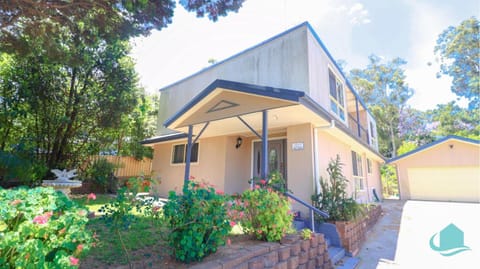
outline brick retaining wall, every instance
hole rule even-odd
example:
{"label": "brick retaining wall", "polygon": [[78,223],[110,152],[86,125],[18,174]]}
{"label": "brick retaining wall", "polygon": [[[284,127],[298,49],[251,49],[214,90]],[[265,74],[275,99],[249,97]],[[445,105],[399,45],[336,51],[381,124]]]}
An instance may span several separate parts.
{"label": "brick retaining wall", "polygon": [[333,224],[335,224],[339,233],[341,239],[342,245],[345,249],[347,253],[353,256],[357,255],[360,249],[361,244],[365,241],[365,236],[367,231],[371,229],[378,220],[381,215],[382,210],[380,205],[376,205],[367,211],[366,215],[353,221],[337,221]]}
{"label": "brick retaining wall", "polygon": [[259,242],[257,245],[246,246],[235,253],[212,261],[197,264],[189,268],[198,269],[261,269],[265,268],[286,269],[332,269],[333,267],[328,254],[323,234],[315,234],[311,240],[302,240],[299,235],[288,235],[278,243]]}

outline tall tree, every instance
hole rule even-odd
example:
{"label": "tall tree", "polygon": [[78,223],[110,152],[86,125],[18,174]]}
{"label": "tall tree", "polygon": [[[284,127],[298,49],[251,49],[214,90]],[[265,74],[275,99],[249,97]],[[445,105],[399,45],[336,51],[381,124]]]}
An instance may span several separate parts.
{"label": "tall tree", "polygon": [[[176,0],[74,0],[39,0],[35,1],[29,0],[9,0],[0,2],[0,42],[2,50],[22,54],[29,54],[29,41],[34,37],[51,57],[62,58],[62,41],[65,36],[65,27],[70,30],[66,32],[76,32],[84,39],[95,43],[96,39],[113,40],[121,39],[125,40],[133,36],[149,34],[152,29],[160,30],[172,22]],[[216,21],[219,16],[225,16],[230,11],[237,12],[245,0],[179,0],[180,5],[189,11],[196,12],[198,17],[208,16],[211,20]],[[78,26],[79,21],[84,21],[83,25]]]}
{"label": "tall tree", "polygon": [[409,98],[413,95],[413,91],[405,81],[405,75],[402,67],[407,62],[399,57],[387,62],[382,62],[381,58],[372,54],[369,58],[369,63],[365,69],[354,69],[350,71],[350,80],[363,98],[370,110],[374,115],[376,119],[379,139],[379,145],[380,151],[384,156],[395,157],[400,140],[398,128],[399,129],[400,116]]}
{"label": "tall tree", "polygon": [[465,20],[455,27],[450,26],[439,35],[435,48],[435,52],[439,58],[441,71],[441,74],[448,75],[453,78],[451,89],[456,95],[469,99],[469,109],[480,109],[480,22],[474,17]]}
{"label": "tall tree", "polygon": [[446,104],[439,104],[435,109],[427,111],[428,117],[432,127],[432,135],[439,136],[456,135],[476,139],[480,139],[480,114],[478,113],[478,109],[472,113],[472,109],[463,108],[458,105],[453,101]]}

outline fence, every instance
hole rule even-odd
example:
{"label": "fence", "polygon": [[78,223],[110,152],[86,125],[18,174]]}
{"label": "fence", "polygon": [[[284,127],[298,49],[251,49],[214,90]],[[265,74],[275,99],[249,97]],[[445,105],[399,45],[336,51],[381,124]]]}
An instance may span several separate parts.
{"label": "fence", "polygon": [[92,160],[101,158],[105,158],[108,161],[116,165],[117,167],[115,171],[115,176],[121,178],[131,177],[135,176],[144,175],[150,175],[152,166],[152,159],[146,158],[142,160],[138,160],[132,157],[126,156],[96,156],[91,158]]}

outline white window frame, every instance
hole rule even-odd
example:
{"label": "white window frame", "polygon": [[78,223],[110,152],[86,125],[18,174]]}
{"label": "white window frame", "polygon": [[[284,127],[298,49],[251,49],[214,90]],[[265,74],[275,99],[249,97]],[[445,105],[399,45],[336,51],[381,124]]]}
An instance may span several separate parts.
{"label": "white window frame", "polygon": [[[171,155],[170,162],[171,165],[185,165],[186,161],[187,149],[187,143],[177,143],[172,145]],[[181,162],[174,162],[175,147],[183,145],[184,147],[183,155],[182,157],[183,161]],[[196,161],[191,161],[191,164],[196,164],[199,162],[199,158],[200,146],[199,141],[192,145],[198,144],[197,145],[197,152]],[[192,148],[193,150],[193,145]]]}
{"label": "white window frame", "polygon": [[[347,118],[345,100],[345,87],[344,83],[340,80],[338,75],[330,68],[328,70],[328,80],[329,84],[328,86],[330,106],[330,110],[337,118],[343,122],[347,123]],[[334,76],[335,82],[335,92],[337,96],[338,97],[332,96],[331,92],[331,88],[330,81],[331,83],[330,75]],[[342,100],[338,100],[340,95]],[[334,109],[334,104],[336,107],[336,109]]]}
{"label": "white window frame", "polygon": [[365,191],[365,175],[363,171],[363,163],[362,156],[356,152],[352,150],[352,173],[355,184],[355,190],[358,191]]}

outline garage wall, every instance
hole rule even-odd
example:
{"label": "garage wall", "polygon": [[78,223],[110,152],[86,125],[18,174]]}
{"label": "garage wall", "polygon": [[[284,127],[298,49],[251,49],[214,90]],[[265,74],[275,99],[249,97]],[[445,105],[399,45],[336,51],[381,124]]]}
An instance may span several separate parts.
{"label": "garage wall", "polygon": [[[448,140],[444,142],[396,161],[394,163],[397,167],[397,172],[399,180],[400,198],[404,200],[415,198],[415,199],[438,200],[450,200],[455,199],[459,201],[469,200],[478,202],[478,197],[472,197],[475,193],[466,192],[459,189],[454,190],[452,186],[462,185],[466,188],[474,189],[480,192],[480,147],[477,145],[456,140]],[[409,173],[415,178],[429,177],[430,178],[443,178],[441,171],[451,179],[452,183],[441,183],[444,179],[439,179],[438,185],[433,182],[419,182],[416,186],[411,186],[409,178]],[[440,195],[444,192],[457,193],[456,195]],[[440,190],[443,188],[448,188],[444,191]],[[431,196],[436,193],[437,197]],[[416,188],[414,191],[411,187]],[[426,194],[421,195],[422,192]]]}

